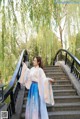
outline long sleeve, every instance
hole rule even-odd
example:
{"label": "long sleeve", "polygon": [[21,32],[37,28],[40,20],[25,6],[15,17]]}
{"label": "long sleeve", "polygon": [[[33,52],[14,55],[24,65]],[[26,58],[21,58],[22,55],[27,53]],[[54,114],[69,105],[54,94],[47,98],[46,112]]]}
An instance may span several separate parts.
{"label": "long sleeve", "polygon": [[44,80],[45,81],[46,80],[51,81],[53,80],[49,77],[47,77],[43,69],[41,69],[41,76]]}
{"label": "long sleeve", "polygon": [[[51,105],[54,105],[53,91],[52,91],[52,86],[51,83],[48,81],[53,79],[50,78],[49,77],[46,77],[45,73],[44,73],[43,69],[40,70],[40,81],[42,83],[43,82],[43,89],[42,89],[41,85],[39,85],[39,90],[40,90],[40,93],[43,92],[44,93],[44,99],[45,99],[45,102],[51,104]],[[40,95],[42,95],[40,94]]]}
{"label": "long sleeve", "polygon": [[24,62],[22,69],[21,75],[19,81],[18,82],[20,83],[28,89],[29,89],[31,84],[30,75],[30,70],[26,65]]}

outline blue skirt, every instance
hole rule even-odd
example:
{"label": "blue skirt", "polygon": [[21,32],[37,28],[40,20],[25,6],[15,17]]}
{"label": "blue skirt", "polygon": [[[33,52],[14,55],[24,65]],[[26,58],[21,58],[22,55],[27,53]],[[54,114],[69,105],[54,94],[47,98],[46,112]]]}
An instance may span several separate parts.
{"label": "blue skirt", "polygon": [[41,100],[40,96],[39,95],[38,83],[36,82],[32,82],[29,92],[28,91],[28,96],[26,106],[25,119],[48,119],[48,115],[45,101]]}

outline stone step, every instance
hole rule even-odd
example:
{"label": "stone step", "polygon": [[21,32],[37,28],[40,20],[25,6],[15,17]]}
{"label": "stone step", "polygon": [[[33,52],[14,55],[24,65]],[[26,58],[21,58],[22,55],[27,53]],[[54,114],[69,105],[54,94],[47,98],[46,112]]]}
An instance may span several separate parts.
{"label": "stone step", "polygon": [[54,104],[54,106],[47,105],[49,106],[47,106],[48,112],[51,112],[54,111],[52,112],[57,111],[76,111],[74,110],[79,111],[80,111],[80,102],[76,103],[60,103]]}
{"label": "stone step", "polygon": [[48,67],[44,67],[44,69],[63,69],[59,66],[46,66]]}
{"label": "stone step", "polygon": [[71,90],[54,90],[53,93],[54,96],[63,96],[76,95],[77,94],[75,90],[73,89]]}
{"label": "stone step", "polygon": [[[49,119],[80,119],[80,111],[59,111],[57,112],[50,112],[48,113],[49,117]],[[25,119],[25,113],[24,111],[21,115],[21,119]]]}
{"label": "stone step", "polygon": [[[48,112],[51,112],[54,111],[52,112],[56,111],[54,112],[59,111],[76,111],[74,110],[79,111],[80,111],[80,102],[78,103],[61,103],[63,104],[59,103],[58,103],[53,106],[48,105],[47,108]],[[22,112],[25,112],[26,107],[26,103],[24,104],[23,104],[22,108]]]}
{"label": "stone step", "polygon": [[[46,75],[46,76],[52,78],[50,77],[58,79],[58,78],[62,79],[60,78],[65,79],[69,79],[67,75],[59,75],[55,74],[57,75],[53,74],[55,75],[48,75],[50,74]],[[55,72],[54,71],[54,73],[55,73]]]}
{"label": "stone step", "polygon": [[57,80],[69,80],[67,77],[66,75],[66,77],[58,76],[59,77],[55,76],[50,76],[50,78]]}
{"label": "stone step", "polygon": [[[70,95],[72,96],[54,96],[55,103],[62,103],[60,104],[65,103],[76,103],[74,102],[79,103],[80,101],[80,97],[76,95],[77,96],[74,95]],[[27,96],[25,96],[23,100],[23,104],[26,104],[27,100]]]}
{"label": "stone step", "polygon": [[64,76],[66,77],[56,76],[46,76],[55,80],[69,80],[70,81],[68,77]]}
{"label": "stone step", "polygon": [[56,78],[61,77],[65,77],[63,78],[67,77],[64,73],[60,74],[58,74],[54,72],[55,73],[49,74],[51,73],[46,73],[46,76],[49,77],[58,77]]}
{"label": "stone step", "polygon": [[77,110],[73,111],[63,111],[53,112],[49,112],[49,119],[80,119],[80,111],[75,111]]}
{"label": "stone step", "polygon": [[61,85],[59,84],[64,85],[66,85],[71,84],[70,80],[65,79],[67,80],[61,80],[57,79],[57,81],[55,78],[55,82],[54,85]]}
{"label": "stone step", "polygon": [[49,76],[54,75],[66,76],[66,74],[62,72],[46,72],[46,75],[51,75]]}
{"label": "stone step", "polygon": [[58,68],[62,68],[59,66],[47,66],[43,68],[45,69],[49,69],[53,68],[57,69]]}
{"label": "stone step", "polygon": [[76,95],[77,96],[74,95],[70,95],[72,96],[54,96],[55,103],[69,103],[76,102],[80,102],[80,97]]}
{"label": "stone step", "polygon": [[[66,85],[57,85],[57,82],[55,85],[52,85],[53,90],[54,89],[53,93],[54,91],[54,96],[58,95],[58,96],[62,95],[63,97],[63,93],[65,95],[73,95],[71,94],[76,95],[76,91],[75,90],[71,85],[72,84]],[[27,96],[28,92],[29,91],[25,91],[24,97],[25,96]],[[65,90],[64,91],[64,89],[65,89]]]}
{"label": "stone step", "polygon": [[[54,90],[53,92],[54,96],[65,96],[72,95],[76,95],[77,94],[75,90],[73,89],[69,90]],[[27,97],[28,93],[26,90],[24,95]]]}
{"label": "stone step", "polygon": [[[45,67],[44,70],[46,74],[46,76],[54,79],[55,81],[56,82],[52,84],[54,99],[55,103],[54,106],[48,105],[47,106],[48,113],[49,115],[49,119],[80,119],[80,96],[77,95],[77,92],[73,86],[68,78],[68,77],[60,66],[48,66],[50,67]],[[28,91],[26,89],[25,92],[23,102],[22,110],[21,119],[24,119],[25,117],[25,112],[27,100]]]}
{"label": "stone step", "polygon": [[63,69],[61,68],[56,68],[52,67],[54,68],[45,68],[42,70],[47,71],[63,71]]}
{"label": "stone step", "polygon": [[73,84],[68,84],[70,85],[52,85],[53,90],[66,90],[67,89],[68,90],[73,89],[75,88],[71,85]]}
{"label": "stone step", "polygon": [[63,72],[63,73],[65,72],[61,69],[48,69],[50,70],[46,69],[44,71],[45,73],[50,72]]}

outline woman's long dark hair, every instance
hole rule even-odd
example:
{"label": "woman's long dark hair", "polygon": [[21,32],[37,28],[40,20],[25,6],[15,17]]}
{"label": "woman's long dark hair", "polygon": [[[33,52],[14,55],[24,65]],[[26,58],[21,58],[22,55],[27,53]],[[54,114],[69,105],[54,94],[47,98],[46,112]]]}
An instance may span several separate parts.
{"label": "woman's long dark hair", "polygon": [[39,65],[39,67],[43,69],[43,65],[42,58],[40,56],[36,56],[32,59],[36,58]]}

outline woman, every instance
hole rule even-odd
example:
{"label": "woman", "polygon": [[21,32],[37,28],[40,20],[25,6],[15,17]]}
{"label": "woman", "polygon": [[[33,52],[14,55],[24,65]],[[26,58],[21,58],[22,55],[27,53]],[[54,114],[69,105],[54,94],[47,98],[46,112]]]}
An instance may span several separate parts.
{"label": "woman", "polygon": [[46,105],[46,103],[48,103],[54,105],[54,102],[52,88],[51,83],[55,81],[54,80],[50,78],[47,78],[42,68],[43,68],[42,65],[41,57],[34,57],[33,60],[33,67],[30,69],[27,67],[25,63],[24,64],[22,70],[21,76],[19,81],[22,85],[26,86],[27,89],[29,89],[27,101],[26,105],[25,118],[26,119],[49,119],[48,116]]}

